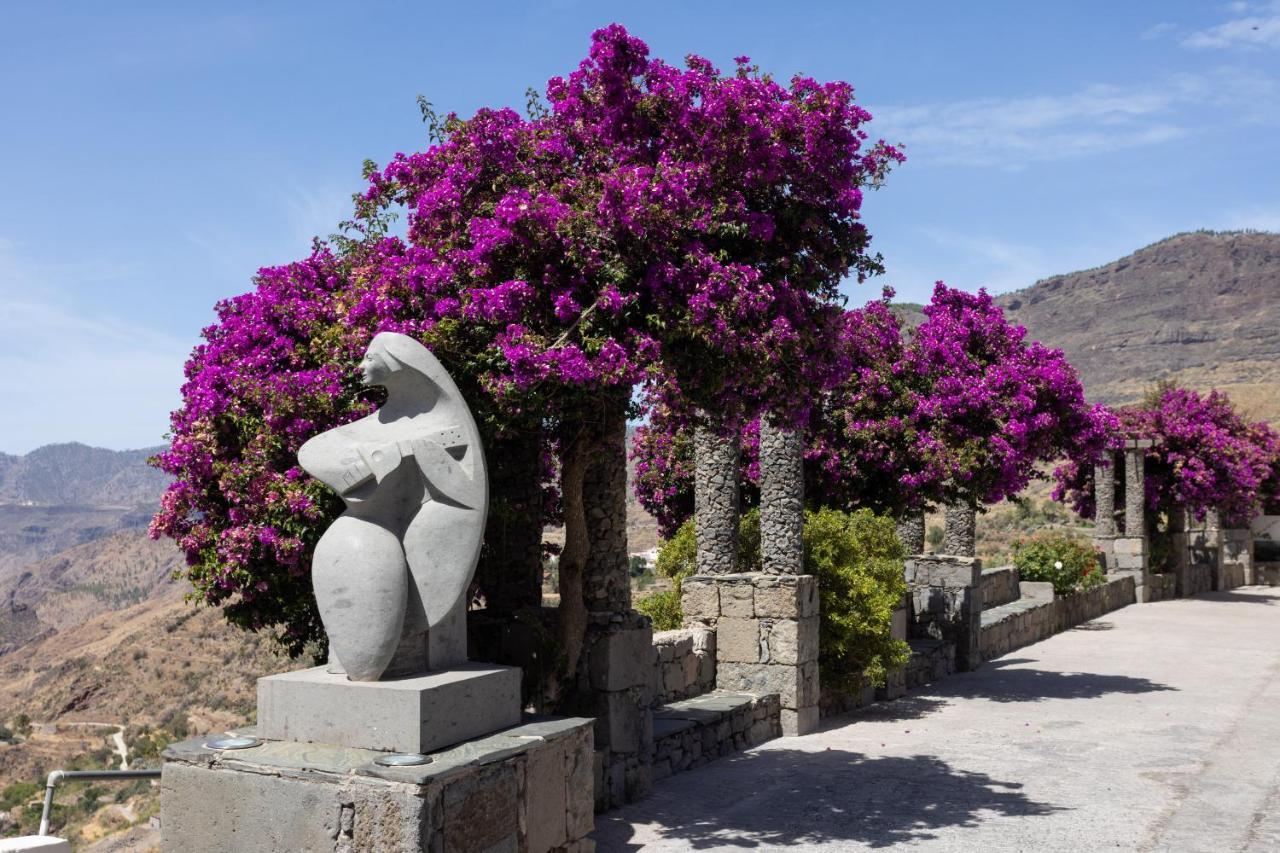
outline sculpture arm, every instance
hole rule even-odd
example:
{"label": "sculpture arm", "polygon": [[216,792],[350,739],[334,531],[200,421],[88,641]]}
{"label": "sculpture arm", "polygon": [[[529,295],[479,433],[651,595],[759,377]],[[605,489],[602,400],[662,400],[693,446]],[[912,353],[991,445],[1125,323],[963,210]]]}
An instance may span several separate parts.
{"label": "sculpture arm", "polygon": [[471,509],[477,508],[480,501],[480,484],[462,466],[443,445],[428,439],[415,439],[410,443],[413,456],[426,482],[427,489],[432,499]]}

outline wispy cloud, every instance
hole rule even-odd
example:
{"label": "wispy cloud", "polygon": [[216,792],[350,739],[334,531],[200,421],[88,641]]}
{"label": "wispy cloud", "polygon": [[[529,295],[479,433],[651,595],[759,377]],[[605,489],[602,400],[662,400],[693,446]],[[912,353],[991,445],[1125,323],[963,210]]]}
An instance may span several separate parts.
{"label": "wispy cloud", "polygon": [[[166,413],[176,405],[182,365],[190,344],[121,317],[111,317],[89,310],[58,294],[68,274],[83,282],[91,266],[86,264],[78,274],[74,268],[41,265],[23,256],[17,244],[0,238],[0,338],[6,342],[0,356],[0,437],[0,450],[21,453],[48,442],[76,440],[119,448],[156,445],[166,429]],[[128,276],[124,270],[115,270],[110,276]]]}
{"label": "wispy cloud", "polygon": [[1259,115],[1259,106],[1275,107],[1278,86],[1275,80],[1226,69],[1204,74],[1176,74],[1152,84],[1129,86],[1097,84],[1072,93],[1013,98],[989,98],[939,104],[873,107],[877,134],[906,146],[908,157],[924,164],[986,166],[1019,169],[1035,163],[1083,157],[1171,142],[1193,135],[1204,125],[1204,105],[1209,102],[1243,120]]}
{"label": "wispy cloud", "polygon": [[1181,42],[1186,47],[1204,50],[1239,49],[1251,50],[1280,48],[1280,2],[1261,3],[1231,3],[1227,9],[1237,16],[1217,25],[1188,34]]}

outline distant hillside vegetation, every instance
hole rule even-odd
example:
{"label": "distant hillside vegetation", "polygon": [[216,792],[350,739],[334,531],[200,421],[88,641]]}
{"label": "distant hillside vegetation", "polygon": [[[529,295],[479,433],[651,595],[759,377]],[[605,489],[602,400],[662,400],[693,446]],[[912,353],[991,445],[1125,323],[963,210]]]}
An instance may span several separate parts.
{"label": "distant hillside vegetation", "polygon": [[1045,279],[1028,288],[997,297],[1011,319],[1027,328],[1030,337],[1064,350],[1081,375],[1091,399],[1113,405],[1137,402],[1156,380],[1171,380],[1202,391],[1217,387],[1230,395],[1244,415],[1280,424],[1280,234],[1257,232],[1216,233],[1204,231],[1175,235],[1104,266]]}

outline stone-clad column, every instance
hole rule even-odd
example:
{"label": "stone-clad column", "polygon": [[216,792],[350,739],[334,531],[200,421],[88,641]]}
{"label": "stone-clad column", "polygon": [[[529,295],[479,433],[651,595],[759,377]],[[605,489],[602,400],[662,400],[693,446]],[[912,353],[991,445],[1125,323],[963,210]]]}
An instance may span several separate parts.
{"label": "stone-clad column", "polygon": [[707,426],[695,427],[694,439],[695,461],[695,519],[697,550],[696,557],[697,575],[733,573],[737,570],[739,506],[738,475],[740,448],[737,434],[723,437]]}
{"label": "stone-clad column", "polygon": [[1125,468],[1124,487],[1124,498],[1125,506],[1123,532],[1116,535],[1108,566],[1111,571],[1134,575],[1135,593],[1139,602],[1150,601],[1151,592],[1147,580],[1150,567],[1148,563],[1149,547],[1145,523],[1145,498],[1144,465],[1145,450],[1153,444],[1150,439],[1130,439],[1125,442],[1123,455]]}
{"label": "stone-clad column", "polygon": [[762,571],[773,574],[803,574],[803,436],[799,430],[780,427],[768,417],[762,417],[760,429],[760,523]]}
{"label": "stone-clad column", "polygon": [[1115,512],[1115,463],[1114,454],[1111,454],[1112,458],[1105,464],[1094,465],[1095,501],[1095,538],[1112,538],[1116,535]]}
{"label": "stone-clad column", "polygon": [[904,548],[907,555],[924,553],[926,533],[924,510],[907,510],[897,521],[897,534]]}
{"label": "stone-clad column", "polygon": [[965,500],[948,505],[945,509],[945,529],[942,553],[951,556],[974,557],[975,551],[976,511],[973,505]]}
{"label": "stone-clad column", "polygon": [[1144,468],[1145,450],[1153,443],[1149,440],[1128,440],[1125,446],[1125,508],[1124,531],[1126,537],[1145,537],[1145,472]]}

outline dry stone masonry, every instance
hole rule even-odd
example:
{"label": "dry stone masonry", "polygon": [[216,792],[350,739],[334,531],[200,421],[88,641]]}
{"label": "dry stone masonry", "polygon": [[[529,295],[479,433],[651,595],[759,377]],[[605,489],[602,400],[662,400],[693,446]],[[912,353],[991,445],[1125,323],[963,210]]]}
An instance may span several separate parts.
{"label": "dry stone masonry", "polygon": [[946,507],[944,516],[945,520],[944,535],[941,553],[954,556],[975,557],[976,513],[974,506],[967,502],[957,502]]}
{"label": "dry stone masonry", "polygon": [[760,525],[762,569],[765,573],[784,574],[801,574],[803,570],[803,436],[799,431],[778,426],[770,417],[763,417],[760,428]]}
{"label": "dry stone masonry", "polygon": [[716,632],[706,627],[699,627],[655,633],[653,637],[654,655],[653,684],[659,703],[667,703],[691,698],[714,690],[716,678]]}
{"label": "dry stone masonry", "polygon": [[727,575],[690,577],[684,581],[682,599],[686,623],[702,625],[716,631],[716,676],[718,689],[756,694],[778,693],[780,699],[782,730],[787,736],[810,731],[817,725],[819,694],[818,667],[818,602],[816,578],[809,575],[766,575],[759,572]]}
{"label": "dry stone masonry", "polygon": [[695,472],[695,518],[697,549],[696,562],[698,574],[722,574],[735,572],[737,568],[737,544],[739,509],[738,479],[739,443],[736,436],[721,436],[708,427],[699,425],[694,432]]}
{"label": "dry stone masonry", "polygon": [[925,517],[923,510],[912,510],[903,514],[897,521],[897,534],[907,554],[918,554],[924,552],[926,531]]}
{"label": "dry stone masonry", "polygon": [[981,600],[981,562],[976,558],[945,555],[915,555],[906,560],[905,571],[911,602],[910,636],[943,640],[955,646],[955,665],[960,672],[974,669],[982,663],[979,648],[982,605]]}

